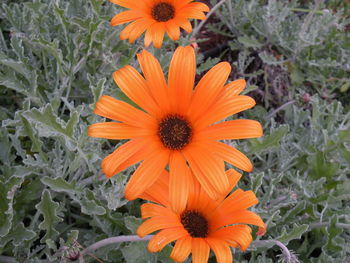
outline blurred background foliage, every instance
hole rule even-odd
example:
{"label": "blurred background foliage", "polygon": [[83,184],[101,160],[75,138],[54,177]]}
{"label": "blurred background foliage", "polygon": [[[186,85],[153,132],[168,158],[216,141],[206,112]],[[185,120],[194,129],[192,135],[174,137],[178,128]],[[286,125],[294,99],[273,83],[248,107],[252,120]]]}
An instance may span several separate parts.
{"label": "blurred background foliage", "polygon": [[[122,243],[102,248],[91,254],[83,253],[83,248],[101,239],[114,236],[132,234],[141,221],[139,211],[140,201],[126,202],[123,198],[123,187],[133,168],[127,170],[109,180],[104,179],[99,162],[121,142],[87,138],[87,126],[102,119],[91,112],[101,93],[127,100],[111,79],[111,73],[127,64],[139,67],[134,55],[142,49],[142,38],[134,46],[118,39],[122,27],[110,28],[108,20],[122,9],[107,1],[97,0],[36,0],[32,1],[2,0],[0,6],[0,247],[0,262],[70,262],[69,256],[80,250],[79,262],[169,262],[170,245],[159,254],[147,253],[146,242]],[[180,44],[198,43],[198,75],[202,74],[220,60],[230,61],[233,68],[230,79],[245,78],[248,83],[245,93],[255,98],[258,104],[255,108],[233,117],[253,118],[263,123],[264,138],[233,142],[241,151],[248,153],[255,166],[254,172],[245,175],[239,184],[241,188],[254,190],[261,201],[253,210],[260,214],[268,226],[268,231],[260,240],[274,240],[270,242],[255,241],[247,252],[234,251],[235,262],[350,262],[350,81],[350,0],[287,1],[267,0],[227,0],[195,35],[182,36]],[[176,44],[167,39],[161,50],[150,49],[160,60],[165,73]],[[277,240],[287,246],[289,251],[283,251],[275,244]],[[213,6],[220,1],[213,1],[207,3]]]}

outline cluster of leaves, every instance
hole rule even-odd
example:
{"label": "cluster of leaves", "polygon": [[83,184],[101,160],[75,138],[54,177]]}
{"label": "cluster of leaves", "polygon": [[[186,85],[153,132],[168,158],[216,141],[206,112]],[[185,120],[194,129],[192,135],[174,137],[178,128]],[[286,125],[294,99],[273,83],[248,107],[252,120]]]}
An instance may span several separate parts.
{"label": "cluster of leaves", "polygon": [[349,30],[350,18],[350,3],[346,1],[324,1],[320,0],[312,1],[284,1],[272,0],[266,1],[254,0],[248,1],[237,0],[228,2],[218,11],[217,15],[219,22],[207,26],[211,31],[226,36],[228,47],[225,54],[228,59],[235,62],[238,76],[249,78],[250,83],[260,87],[260,97],[266,107],[275,106],[293,98],[300,89],[311,94],[317,93],[323,98],[328,99],[336,97],[343,102],[349,101],[350,91],[350,81],[349,76],[350,66],[349,62],[350,54],[350,36],[345,32]]}
{"label": "cluster of leaves", "polygon": [[[91,114],[95,103],[102,93],[127,101],[112,81],[111,75],[113,71],[127,64],[138,67],[134,56],[143,45],[131,45],[117,39],[121,28],[110,28],[108,20],[120,10],[114,5],[102,0],[9,1],[3,0],[0,9],[0,204],[0,262],[62,262],[77,251],[82,254],[81,261],[96,262],[95,256],[104,262],[169,262],[170,246],[157,254],[148,253],[144,242],[118,244],[98,249],[92,257],[82,250],[98,240],[113,236],[133,234],[140,223],[139,200],[128,204],[123,197],[124,185],[133,168],[129,169],[109,180],[105,179],[100,168],[101,160],[121,142],[92,139],[87,136],[87,126],[100,118]],[[245,113],[245,117],[259,120],[264,124],[265,138],[239,142],[237,147],[248,154],[256,166],[255,172],[245,176],[238,186],[256,191],[261,203],[254,208],[268,224],[268,230],[263,239],[278,240],[288,247],[292,256],[288,258],[273,242],[256,242],[245,254],[235,250],[235,260],[239,262],[296,262],[297,258],[303,262],[341,262],[349,256],[349,233],[350,115],[340,102],[316,95],[306,99],[303,92],[315,93],[325,89],[335,91],[347,83],[349,40],[339,29],[343,24],[340,13],[322,11],[309,16],[302,11],[295,11],[299,6],[292,0],[289,5],[283,5],[278,1],[228,1],[217,14],[223,21],[206,25],[215,32],[228,34],[223,25],[230,29],[230,55],[238,76],[249,78],[250,90],[260,84],[261,78],[267,82],[277,76],[275,84],[285,85],[286,97],[292,100],[284,107],[275,109],[268,91],[270,86],[264,86],[263,97],[268,107],[258,106]],[[162,50],[154,50],[166,72],[175,45],[167,40]],[[199,56],[198,73],[210,68],[216,60],[210,59],[203,61],[203,56]],[[307,19],[311,21],[304,30],[304,40],[299,39],[298,33]],[[263,62],[263,68],[254,68],[258,58]],[[339,90],[339,98],[344,98],[346,93]],[[330,77],[337,78],[331,85],[328,81]]]}

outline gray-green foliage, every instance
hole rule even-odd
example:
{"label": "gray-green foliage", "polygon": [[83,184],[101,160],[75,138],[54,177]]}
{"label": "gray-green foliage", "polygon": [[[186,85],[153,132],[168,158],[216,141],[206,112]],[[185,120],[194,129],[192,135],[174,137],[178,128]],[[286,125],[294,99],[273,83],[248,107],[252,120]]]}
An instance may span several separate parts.
{"label": "gray-green foliage", "polygon": [[[3,0],[0,6],[0,120],[0,255],[13,257],[19,262],[61,262],[70,253],[104,238],[125,234],[133,234],[139,222],[139,201],[128,203],[123,199],[123,187],[132,168],[109,180],[104,179],[100,167],[100,160],[114,149],[119,142],[88,138],[86,130],[89,124],[97,122],[101,119],[91,112],[101,93],[127,100],[116,87],[111,77],[113,71],[127,64],[138,66],[134,56],[141,46],[128,44],[117,37],[122,27],[111,28],[107,22],[119,11],[114,4],[100,0],[11,1]],[[274,239],[284,243],[301,262],[341,262],[349,256],[349,211],[350,137],[349,115],[338,100],[325,100],[314,95],[309,102],[302,97],[305,91],[312,92],[305,83],[307,79],[316,90],[332,88],[336,90],[348,81],[349,39],[339,30],[344,24],[340,12],[334,15],[321,3],[322,11],[314,14],[309,25],[305,28],[303,38],[298,37],[308,13],[297,13],[298,4],[292,1],[287,6],[278,1],[229,1],[219,12],[219,17],[227,24],[233,39],[230,43],[231,51],[238,52],[237,61],[232,61],[240,76],[249,78],[250,90],[256,90],[263,72],[277,73],[279,84],[287,80],[289,105],[276,111],[270,97],[264,96],[268,109],[258,106],[245,113],[245,117],[256,119],[264,124],[265,138],[239,142],[238,147],[254,161],[255,171],[244,176],[238,186],[256,191],[260,204],[253,209],[267,222],[268,230],[263,239]],[[112,245],[98,250],[93,254],[104,262],[169,262],[170,246],[157,255],[146,252],[146,243],[135,243]],[[271,243],[261,243],[244,253],[235,251],[235,261],[264,262],[286,261],[279,248]],[[161,51],[154,50],[166,73],[174,44],[167,40]],[[214,58],[199,62],[199,73],[210,68],[218,59]],[[255,59],[252,52],[256,52],[266,67],[248,69]],[[282,56],[277,60],[271,53],[272,44]],[[94,258],[84,254],[85,262],[96,262]],[[218,31],[217,24],[208,24],[208,28]],[[330,76],[337,78],[330,85],[327,81]],[[234,12],[231,17],[228,8]]]}

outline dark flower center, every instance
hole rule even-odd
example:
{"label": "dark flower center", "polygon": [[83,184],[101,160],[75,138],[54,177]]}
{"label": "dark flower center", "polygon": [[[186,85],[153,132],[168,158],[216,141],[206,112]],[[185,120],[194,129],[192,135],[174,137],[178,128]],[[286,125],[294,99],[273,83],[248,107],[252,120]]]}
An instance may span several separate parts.
{"label": "dark flower center", "polygon": [[206,218],[200,213],[196,211],[190,210],[186,211],[181,214],[181,222],[184,227],[190,235],[191,237],[196,238],[203,238],[207,237],[208,233],[208,222]]}
{"label": "dark flower center", "polygon": [[158,132],[160,139],[164,145],[166,147],[172,150],[180,150],[186,146],[190,142],[192,134],[192,129],[190,125],[184,117],[176,115],[169,115],[162,120],[159,125]]}
{"label": "dark flower center", "polygon": [[159,22],[165,22],[175,17],[175,10],[173,6],[171,4],[164,2],[160,2],[153,6],[152,11],[151,9],[151,14],[154,19]]}

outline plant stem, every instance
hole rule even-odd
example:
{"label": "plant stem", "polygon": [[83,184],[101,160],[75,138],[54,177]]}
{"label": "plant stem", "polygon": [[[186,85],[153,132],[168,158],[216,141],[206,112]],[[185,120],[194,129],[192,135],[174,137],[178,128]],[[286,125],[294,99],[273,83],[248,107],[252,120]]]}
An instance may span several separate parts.
{"label": "plant stem", "polygon": [[11,257],[5,256],[0,255],[0,262],[7,263],[18,263],[15,258]]}
{"label": "plant stem", "polygon": [[101,240],[93,244],[86,248],[82,251],[82,254],[86,254],[90,252],[92,252],[102,247],[113,244],[117,243],[126,242],[145,241],[151,240],[150,239],[154,236],[152,235],[148,235],[143,238],[141,238],[136,235],[123,235],[125,236],[120,236],[108,238]]}
{"label": "plant stem", "polygon": [[218,3],[207,13],[206,18],[206,19],[201,21],[193,30],[191,37],[191,38],[195,38],[196,35],[200,30],[206,22],[211,15],[227,0],[222,0]]}

